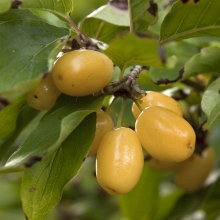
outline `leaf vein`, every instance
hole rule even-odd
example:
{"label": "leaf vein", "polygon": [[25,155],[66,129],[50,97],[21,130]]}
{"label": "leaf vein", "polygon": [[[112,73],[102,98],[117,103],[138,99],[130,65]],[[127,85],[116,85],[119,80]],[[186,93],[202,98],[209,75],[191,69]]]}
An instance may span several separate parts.
{"label": "leaf vein", "polygon": [[175,39],[182,38],[180,37],[188,35],[190,34],[197,33],[208,30],[213,30],[211,29],[216,30],[214,29],[220,30],[220,25],[216,26],[212,26],[197,28],[196,31],[194,27],[194,29],[187,30],[189,31],[179,32],[181,33],[171,35],[171,36],[164,40],[159,43],[162,45],[165,43]]}
{"label": "leaf vein", "polygon": [[189,11],[189,9],[188,9],[182,19],[181,22],[180,22],[178,27],[177,28],[176,33],[175,31],[174,35],[177,33],[181,26],[183,22]]}
{"label": "leaf vein", "polygon": [[195,30],[197,28],[200,22],[201,20],[202,22],[202,19],[206,13],[209,8],[211,4],[211,0],[203,13],[202,13],[195,26]]}

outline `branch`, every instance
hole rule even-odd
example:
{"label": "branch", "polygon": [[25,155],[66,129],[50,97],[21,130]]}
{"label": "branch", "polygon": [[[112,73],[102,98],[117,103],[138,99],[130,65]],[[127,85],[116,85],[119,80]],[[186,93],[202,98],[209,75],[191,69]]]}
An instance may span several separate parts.
{"label": "branch", "polygon": [[124,76],[123,76],[121,80],[117,80],[113,82],[106,86],[103,90],[96,94],[99,95],[101,92],[101,94],[118,96],[126,98],[130,98],[134,100],[135,100],[139,99],[146,95],[146,92],[140,89],[137,83],[136,84],[136,79],[137,79],[139,75],[142,70],[148,68],[139,65],[135,65],[137,66],[134,66],[130,73]]}

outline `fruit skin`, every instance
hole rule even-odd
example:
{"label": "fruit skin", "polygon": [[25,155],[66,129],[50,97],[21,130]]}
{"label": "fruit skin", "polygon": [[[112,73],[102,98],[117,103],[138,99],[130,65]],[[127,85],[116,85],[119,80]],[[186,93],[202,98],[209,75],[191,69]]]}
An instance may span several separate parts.
{"label": "fruit skin", "polygon": [[102,89],[111,81],[113,74],[113,64],[111,60],[105,55],[97,51],[81,49],[82,50],[77,50],[69,52],[60,57],[56,62],[52,70],[52,74],[54,82],[58,89],[63,93],[67,95],[74,96],[84,96],[92,94]]}
{"label": "fruit skin", "polygon": [[49,110],[55,103],[58,97],[61,93],[57,88],[53,82],[51,74],[48,74],[41,80],[38,86],[29,91],[26,95],[26,99],[30,106],[37,110]]}
{"label": "fruit skin", "polygon": [[146,162],[148,163],[148,164],[150,168],[156,171],[163,171],[163,172],[176,170],[180,166],[181,162],[171,162],[161,161],[154,158],[152,158]]}
{"label": "fruit skin", "polygon": [[113,130],[114,128],[114,124],[110,116],[103,111],[101,110],[97,112],[96,113],[96,131],[94,139],[89,151],[89,154],[88,152],[87,157],[91,156],[97,152],[99,146],[102,139],[106,133]]}
{"label": "fruit skin", "polygon": [[128,128],[122,127],[112,131],[108,132],[103,138],[100,144],[99,148],[97,152],[96,165],[96,172],[97,180],[101,186],[103,188],[109,193],[113,195],[123,194],[127,193],[133,189],[137,183],[141,175],[144,163],[143,151],[137,136],[135,132]]}
{"label": "fruit skin", "polygon": [[[172,111],[182,117],[183,113],[180,104],[175,100],[173,98],[159,92],[149,91],[147,91],[147,95],[140,99],[141,100],[140,105],[142,107],[143,111],[146,107],[157,106],[163,107]],[[135,103],[133,103],[132,108],[132,112],[135,118],[137,119],[140,113],[140,111],[138,107]]]}
{"label": "fruit skin", "polygon": [[181,188],[186,192],[189,193],[193,193],[201,189],[205,181],[209,174],[212,170],[214,166],[215,160],[215,154],[214,150],[210,147],[207,147],[203,152],[201,156],[195,153],[190,158],[185,161],[181,163],[181,165],[177,171],[174,178],[176,185]]}
{"label": "fruit skin", "polygon": [[180,162],[190,157],[194,151],[196,138],[195,133],[190,124],[184,119],[175,113],[169,110],[162,107],[156,106],[145,108],[139,116],[136,121],[135,128],[139,139],[142,145],[149,154],[155,158],[162,161],[173,162]]}

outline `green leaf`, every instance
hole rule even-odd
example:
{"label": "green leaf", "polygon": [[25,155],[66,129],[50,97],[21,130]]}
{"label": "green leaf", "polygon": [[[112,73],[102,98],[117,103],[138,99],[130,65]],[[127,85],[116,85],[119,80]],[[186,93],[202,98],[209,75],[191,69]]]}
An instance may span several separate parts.
{"label": "green leaf", "polygon": [[10,101],[15,100],[27,92],[32,87],[36,84],[37,76],[39,82],[39,75],[48,69],[48,57],[53,49],[60,45],[64,45],[60,40],[62,37],[67,36],[69,32],[61,28],[50,25],[41,19],[33,15],[27,10],[15,10],[15,9],[0,15],[0,91],[0,96],[9,99]]}
{"label": "green leaf", "polygon": [[72,132],[55,152],[44,158],[41,162],[37,163],[30,168],[25,171],[22,182],[21,191],[21,196],[23,208],[25,214],[27,219],[32,220],[43,220],[46,214],[58,203],[61,198],[63,189],[67,182],[69,182],[77,173],[92,143],[95,134],[96,114],[94,113],[86,117],[78,127]]}
{"label": "green leaf", "polygon": [[220,78],[218,78],[213,82],[212,82],[205,92],[204,92],[201,103],[202,110],[205,112],[207,118],[204,124],[203,123],[203,128],[204,130],[209,129],[218,118],[220,114]]}
{"label": "green leaf", "polygon": [[40,9],[52,12],[52,13],[60,15],[69,15],[69,13],[71,13],[73,9],[73,1],[71,0],[61,0],[63,1],[57,0],[59,1],[51,0],[44,1],[38,0],[22,0],[22,5],[20,6],[24,8],[35,9]]}
{"label": "green leaf", "polygon": [[208,220],[216,220],[217,218],[220,214],[219,206],[220,198],[220,178],[218,178],[210,187],[209,192],[206,197],[203,201],[200,207],[200,208],[206,212],[206,216]]}
{"label": "green leaf", "polygon": [[93,38],[97,39],[106,43],[110,43],[119,33],[130,30],[129,29],[130,22],[129,17],[128,10],[121,9],[116,7],[110,2],[109,4],[103,6],[96,10],[85,18],[80,24],[80,29],[89,36]]}
{"label": "green leaf", "polygon": [[[129,98],[126,102],[125,110],[123,114],[122,119],[121,126],[126,127],[130,127],[134,126],[135,122],[135,119],[133,115],[131,110],[132,108],[133,101],[130,99]],[[123,98],[118,98],[115,102],[113,106],[111,108],[110,114],[112,111],[114,115],[118,118],[120,113],[120,110],[122,106],[122,102]]]}
{"label": "green leaf", "polygon": [[220,0],[201,0],[196,2],[192,1],[188,1],[185,5],[182,1],[177,1],[172,7],[170,11],[167,15],[163,21],[161,28],[160,36],[160,40],[161,44],[174,40],[184,39],[188,38],[206,36],[211,36],[220,37],[220,27],[219,29],[220,21],[219,9],[220,7]]}
{"label": "green leaf", "polygon": [[152,219],[152,216],[154,212],[155,203],[157,200],[159,189],[160,182],[163,176],[163,173],[157,172],[155,172],[151,169],[149,167],[147,163],[145,163],[143,171],[140,179],[138,183],[134,189],[129,193],[125,195],[118,196],[119,200],[119,205],[124,217],[127,219],[140,219],[138,220],[147,219]]}
{"label": "green leaf", "polygon": [[[154,220],[163,220],[167,218],[165,218],[173,208],[175,205],[177,201],[183,194],[184,193],[180,190],[178,189],[176,190],[175,190],[171,193],[167,195],[159,197],[158,200],[158,202],[156,206],[157,211],[154,216],[153,219]],[[164,205],[165,204],[167,205]]]}
{"label": "green leaf", "polygon": [[119,26],[112,24],[109,23],[99,19],[91,17],[84,19],[80,25],[80,29],[86,34],[92,38],[99,40],[106,43],[110,43],[119,33],[123,32],[128,31],[128,27]]}
{"label": "green leaf", "polygon": [[180,197],[175,204],[170,212],[164,219],[174,220],[178,220],[182,218],[184,216],[186,216],[192,213],[198,209],[202,203],[202,202],[206,196],[208,189],[206,189],[194,194],[185,194]]}
{"label": "green leaf", "polygon": [[26,101],[24,98],[25,97],[23,97],[13,102],[15,103],[10,104],[4,108],[0,111],[0,139],[5,139],[8,135],[12,133],[16,126],[16,121],[20,111],[22,107]]}
{"label": "green leaf", "polygon": [[18,137],[21,133],[38,114],[40,112],[26,105],[20,110],[20,111],[16,121],[16,128],[15,128],[13,133],[1,144],[0,145],[0,161],[10,149]]}
{"label": "green leaf", "polygon": [[10,169],[16,167],[23,167],[23,168],[31,166],[36,160],[40,160],[45,155],[58,148],[67,137],[81,122],[87,115],[100,109],[103,101],[103,97],[97,97],[88,96],[77,98],[61,95],[58,100],[57,104],[42,118],[39,124],[31,133],[20,148],[10,157],[5,166],[0,172],[5,172]]}
{"label": "green leaf", "polygon": [[154,24],[157,20],[157,6],[155,9],[156,4],[154,3],[152,3],[148,0],[130,0],[129,2],[130,8],[129,6],[131,24],[131,30],[135,32],[135,33],[139,33],[146,34],[149,24]]}
{"label": "green leaf", "polygon": [[192,76],[203,73],[207,73],[211,72],[216,73],[220,73],[220,65],[219,61],[220,53],[220,48],[216,46],[209,46],[211,47],[202,48],[200,53],[197,54],[187,61],[182,72],[183,76],[184,79],[189,77]]}
{"label": "green leaf", "polygon": [[48,11],[43,10],[39,9],[31,8],[33,9],[27,9],[29,10],[35,15],[43,19],[48,22],[48,23],[57,27],[66,28],[66,29],[70,29],[70,26],[68,22],[64,19],[55,15],[55,14]]}
{"label": "green leaf", "polygon": [[165,49],[167,59],[166,60],[166,68],[162,68],[152,67],[150,68],[149,75],[152,81],[158,85],[163,84],[167,84],[188,78],[197,74],[208,72],[218,72],[220,66],[218,60],[220,49],[216,46],[212,46],[204,48],[200,51],[198,47],[192,44],[187,41],[180,41],[176,42],[172,42],[164,46],[164,51]]}
{"label": "green leaf", "polygon": [[115,6],[111,4],[111,1],[110,3],[99,8],[89,15],[87,16],[85,20],[90,18],[94,18],[99,19],[103,21],[105,21],[111,24],[119,26],[130,26],[130,23],[128,10],[124,10],[114,7]]}
{"label": "green leaf", "polygon": [[182,79],[183,75],[183,71],[182,69],[185,64],[189,59],[192,55],[193,56],[199,52],[199,48],[195,47],[195,46],[190,44],[187,42],[182,41],[180,42],[171,42],[171,43],[164,46],[165,55],[166,57],[166,68],[162,68],[152,67],[150,68],[149,75],[152,81],[157,84],[166,84],[177,81]]}
{"label": "green leaf", "polygon": [[12,0],[1,0],[0,5],[0,14],[9,10],[11,7]]}
{"label": "green leaf", "polygon": [[140,37],[134,34],[124,34],[119,36],[115,39],[114,40],[104,52],[113,62],[115,64],[121,69],[125,69],[125,68],[133,65],[154,66],[163,66],[161,61],[159,57],[159,47],[157,41],[153,39],[143,36]]}
{"label": "green leaf", "polygon": [[151,67],[149,71],[149,76],[152,81],[158,85],[164,85],[175,82],[181,79],[182,77],[182,75],[180,71],[179,72],[180,68],[179,69],[177,65],[175,68],[170,68],[172,69],[166,68],[161,68]]}

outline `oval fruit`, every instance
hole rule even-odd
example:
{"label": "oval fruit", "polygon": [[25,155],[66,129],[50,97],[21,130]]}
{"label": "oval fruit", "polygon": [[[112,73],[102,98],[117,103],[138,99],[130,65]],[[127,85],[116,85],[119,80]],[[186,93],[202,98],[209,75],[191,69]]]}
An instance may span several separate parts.
{"label": "oval fruit", "polygon": [[207,147],[202,153],[202,155],[194,154],[188,159],[185,161],[181,163],[181,165],[177,171],[175,175],[175,182],[178,187],[182,188],[185,192],[192,193],[193,193],[201,189],[205,181],[209,174],[212,170],[214,166],[215,160],[215,154],[214,150],[210,147]]}
{"label": "oval fruit", "polygon": [[[158,106],[163,107],[172,111],[182,117],[183,113],[180,104],[174,99],[173,98],[159,92],[149,91],[147,91],[147,95],[140,99],[140,105],[143,110],[147,107],[156,106]],[[135,103],[133,103],[132,108],[132,112],[136,120],[140,113],[140,111],[138,107]]]}
{"label": "oval fruit", "polygon": [[139,116],[136,122],[135,128],[139,139],[142,145],[149,154],[155,158],[162,161],[173,162],[180,162],[190,157],[194,151],[196,138],[195,133],[193,129],[189,123],[184,119],[175,113],[169,110],[162,107],[156,106],[145,108]]}
{"label": "oval fruit", "polygon": [[54,84],[52,79],[52,75],[50,74],[48,74],[41,80],[38,86],[29,91],[26,95],[26,99],[30,106],[36,109],[37,110],[49,110],[55,103],[58,97],[61,93]]}
{"label": "oval fruit", "polygon": [[111,60],[105,55],[97,51],[81,49],[82,50],[77,50],[69,52],[60,57],[55,63],[52,72],[54,82],[58,89],[63,93],[72,96],[84,96],[92,94],[102,89],[111,81],[113,74],[113,64]]}
{"label": "oval fruit", "polygon": [[141,175],[144,163],[144,159],[143,152],[141,145],[135,132],[128,128],[122,127],[112,131],[108,132],[103,138],[101,142],[97,152],[96,167],[96,172],[97,180],[101,186],[105,190],[112,195],[125,194],[133,189],[137,183]]}
{"label": "oval fruit", "polygon": [[96,129],[95,136],[93,142],[91,146],[88,154],[87,157],[91,156],[97,152],[99,146],[102,139],[106,133],[113,130],[114,128],[114,124],[110,116],[103,111],[101,110],[96,113]]}

